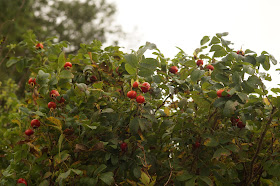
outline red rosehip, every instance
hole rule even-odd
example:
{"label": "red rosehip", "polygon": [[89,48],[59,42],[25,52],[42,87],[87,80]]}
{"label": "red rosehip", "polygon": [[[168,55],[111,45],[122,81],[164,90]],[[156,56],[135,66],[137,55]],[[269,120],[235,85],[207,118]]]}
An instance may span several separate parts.
{"label": "red rosehip", "polygon": [[178,67],[177,66],[173,66],[169,68],[169,72],[175,74],[178,72]]}
{"label": "red rosehip", "polygon": [[31,122],[31,127],[36,128],[38,128],[40,125],[40,121],[37,119],[33,119]]}
{"label": "red rosehip", "polygon": [[142,87],[140,87],[143,93],[145,93],[149,91],[150,89],[150,84],[148,82],[144,82],[141,86]]}
{"label": "red rosehip", "polygon": [[223,89],[219,89],[217,92],[217,96],[220,97],[222,97],[222,93],[224,90]]}
{"label": "red rosehip", "polygon": [[36,85],[36,79],[34,78],[35,79],[31,78],[28,80],[28,84],[33,87],[34,86]]}
{"label": "red rosehip", "polygon": [[138,88],[139,84],[136,80],[133,84],[133,88]]}
{"label": "red rosehip", "polygon": [[25,132],[26,135],[29,136],[35,133],[34,132],[32,129],[27,129]]}
{"label": "red rosehip", "polygon": [[58,102],[60,103],[64,103],[66,101],[62,96]]}
{"label": "red rosehip", "polygon": [[49,102],[48,104],[48,108],[51,109],[55,109],[56,107],[56,103],[52,102]]}
{"label": "red rosehip", "polygon": [[66,62],[64,66],[65,69],[68,70],[72,68],[72,63],[70,62]]}
{"label": "red rosehip", "polygon": [[239,49],[236,53],[243,56],[245,55],[244,51],[240,50]]}
{"label": "red rosehip", "polygon": [[50,93],[50,97],[53,98],[57,98],[55,97],[60,96],[59,92],[56,90],[52,90]]}
{"label": "red rosehip", "polygon": [[196,141],[194,145],[193,143],[193,148],[195,149],[200,147],[200,145],[199,141]]}
{"label": "red rosehip", "polygon": [[197,60],[196,64],[198,65],[196,66],[202,66],[203,64],[203,60]]}
{"label": "red rosehip", "polygon": [[127,143],[124,142],[120,144],[120,147],[123,152],[125,152],[127,149]]}
{"label": "red rosehip", "polygon": [[214,70],[214,66],[211,65],[207,65],[206,68],[213,71]]}
{"label": "red rosehip", "polygon": [[136,98],[137,103],[141,103],[140,104],[145,102],[145,100],[144,96],[140,95],[136,97]]}
{"label": "red rosehip", "polygon": [[90,77],[90,80],[92,83],[96,81],[97,81],[97,77],[93,75]]}
{"label": "red rosehip", "polygon": [[137,94],[135,91],[129,91],[127,94],[127,98],[128,96],[131,100],[132,99],[136,98]]}
{"label": "red rosehip", "polygon": [[[219,97],[223,97],[222,92],[224,92],[224,90],[223,89],[219,89],[217,92],[217,96]],[[227,94],[227,97],[230,97],[230,94]]]}
{"label": "red rosehip", "polygon": [[237,122],[237,127],[241,129],[245,127],[247,125],[245,124],[240,120]]}
{"label": "red rosehip", "polygon": [[38,43],[37,45],[36,43],[36,49],[43,49],[44,47],[42,43]]}
{"label": "red rosehip", "polygon": [[27,186],[27,183],[25,179],[21,178],[20,177],[17,181],[17,184],[23,183],[24,184]]}
{"label": "red rosehip", "polygon": [[232,123],[233,126],[237,126],[236,125],[239,121],[240,119],[237,117],[231,117],[230,119]]}

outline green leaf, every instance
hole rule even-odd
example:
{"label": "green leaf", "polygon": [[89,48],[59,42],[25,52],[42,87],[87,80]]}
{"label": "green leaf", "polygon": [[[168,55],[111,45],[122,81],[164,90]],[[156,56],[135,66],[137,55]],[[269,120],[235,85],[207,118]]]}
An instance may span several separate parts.
{"label": "green leaf", "polygon": [[236,101],[234,102],[230,100],[228,100],[225,105],[223,112],[224,115],[228,117],[232,116],[233,115],[237,105],[238,105],[238,102]]}
{"label": "green leaf", "polygon": [[105,184],[110,185],[114,182],[114,177],[113,179],[114,174],[111,172],[108,172],[101,174],[99,177]]}
{"label": "green leaf", "polygon": [[179,181],[185,181],[190,179],[194,176],[192,175],[191,175],[187,172],[184,171],[184,173],[180,175],[176,176],[176,179]]}
{"label": "green leaf", "polygon": [[209,41],[210,40],[209,36],[204,36],[200,42],[201,45],[203,45]]}
{"label": "green leaf", "polygon": [[245,103],[248,99],[248,97],[246,93],[238,92],[237,94],[239,98],[240,98],[243,103]]}
{"label": "green leaf", "polygon": [[237,84],[241,84],[241,77],[238,72],[234,72],[232,76],[232,79],[233,83]]}
{"label": "green leaf", "polygon": [[213,186],[214,185],[212,181],[209,177],[203,176],[199,176],[199,180],[200,179],[206,183],[208,185]]}
{"label": "green leaf", "polygon": [[138,67],[138,61],[137,57],[133,54],[127,54],[129,55],[125,55],[124,57],[126,61],[126,64],[129,64],[130,66],[135,68]]}
{"label": "green leaf", "polygon": [[63,70],[60,74],[60,76],[59,77],[63,79],[70,79],[74,78],[74,76],[71,72],[67,70]]}
{"label": "green leaf", "polygon": [[74,173],[78,175],[82,175],[83,173],[84,172],[78,169],[71,169]]}
{"label": "green leaf", "polygon": [[271,88],[271,91],[275,93],[280,93],[280,88]]}
{"label": "green leaf", "polygon": [[136,167],[133,169],[133,173],[136,178],[140,178],[141,174],[141,168],[140,167]]}
{"label": "green leaf", "polygon": [[36,80],[39,85],[42,86],[48,83],[49,81],[50,74],[48,73],[43,72],[45,71],[39,70]]}
{"label": "green leaf", "polygon": [[107,109],[102,109],[102,113],[111,113],[115,111],[111,108],[105,108]]}
{"label": "green leaf", "polygon": [[225,49],[221,46],[219,45],[213,45],[210,50],[210,52],[211,52],[215,51],[213,57],[221,57],[227,55],[227,53]]}
{"label": "green leaf", "polygon": [[102,164],[94,171],[94,175],[97,175],[107,168],[108,167],[104,164]]}
{"label": "green leaf", "polygon": [[220,39],[215,36],[214,36],[211,41],[209,45],[209,46],[212,45],[220,43]]}
{"label": "green leaf", "polygon": [[270,54],[269,57],[270,62],[271,61],[273,65],[276,65],[277,63],[277,61],[274,56]]}
{"label": "green leaf", "polygon": [[131,132],[136,133],[138,132],[139,126],[140,121],[139,118],[134,118],[134,119],[130,121],[129,127]]}
{"label": "green leaf", "polygon": [[63,179],[65,179],[70,175],[71,171],[71,169],[67,170],[69,171],[60,174],[56,180],[57,183],[58,181],[61,185]]}
{"label": "green leaf", "polygon": [[280,175],[280,164],[275,164],[271,166],[268,170],[268,174],[269,174],[275,177],[279,177]]}
{"label": "green leaf", "polygon": [[8,68],[18,62],[20,59],[15,57],[12,57],[7,61],[6,66]]}
{"label": "green leaf", "polygon": [[228,76],[227,76],[223,74],[219,73],[215,75],[216,80],[224,83],[229,83],[229,79]]}
{"label": "green leaf", "polygon": [[60,69],[64,67],[65,61],[65,56],[64,52],[61,52],[58,58],[58,72],[60,72]]}
{"label": "green leaf", "polygon": [[148,42],[146,42],[146,45],[141,48],[137,51],[137,56],[138,58],[142,57],[142,56],[148,48],[150,50],[157,49],[156,45],[152,43]]}
{"label": "green leaf", "polygon": [[214,158],[218,160],[221,156],[229,156],[231,154],[229,150],[222,148],[218,148],[220,149],[216,150],[213,156],[213,160]]}
{"label": "green leaf", "polygon": [[214,147],[218,145],[220,143],[213,137],[206,137],[208,138],[204,141],[204,145],[210,147]]}
{"label": "green leaf", "polygon": [[230,33],[226,32],[222,32],[224,33],[217,33],[216,36],[220,38],[224,36],[226,36]]}
{"label": "green leaf", "polygon": [[64,135],[62,134],[61,134],[58,141],[58,145],[59,159],[59,163],[61,159],[61,154],[60,153],[62,145],[63,139],[64,139]]}
{"label": "green leaf", "polygon": [[197,178],[197,176],[194,177],[188,181],[186,183],[185,181],[185,186],[195,186],[195,182]]}
{"label": "green leaf", "polygon": [[129,64],[125,64],[125,68],[127,72],[131,75],[136,75],[137,70],[136,67],[134,67]]}
{"label": "green leaf", "polygon": [[198,80],[204,75],[205,71],[203,70],[194,69],[196,70],[192,71],[191,75],[191,79],[194,83],[195,82]]}

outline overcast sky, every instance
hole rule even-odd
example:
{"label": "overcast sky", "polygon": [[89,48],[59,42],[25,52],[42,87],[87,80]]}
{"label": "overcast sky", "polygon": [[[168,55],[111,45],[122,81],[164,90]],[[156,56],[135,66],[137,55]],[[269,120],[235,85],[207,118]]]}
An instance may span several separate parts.
{"label": "overcast sky", "polygon": [[[144,45],[146,41],[155,43],[164,55],[171,58],[178,52],[177,46],[181,48],[188,54],[192,54],[195,48],[199,47],[200,40],[206,35],[211,36],[221,32],[230,32],[226,38],[234,43],[233,47],[237,50],[242,47],[245,51],[248,48],[260,54],[264,50],[274,55],[278,62],[280,61],[280,27],[279,23],[280,17],[280,0],[245,0],[241,1],[221,0],[134,0],[109,0],[117,5],[117,11],[116,22],[120,24],[124,31],[128,33],[126,39],[120,41],[119,45],[125,47],[125,49],[132,49],[136,50],[139,46]],[[273,80],[273,86],[270,82],[269,87],[276,87],[277,81],[280,77],[278,72],[275,72],[275,68],[280,68],[278,64],[270,70]]]}

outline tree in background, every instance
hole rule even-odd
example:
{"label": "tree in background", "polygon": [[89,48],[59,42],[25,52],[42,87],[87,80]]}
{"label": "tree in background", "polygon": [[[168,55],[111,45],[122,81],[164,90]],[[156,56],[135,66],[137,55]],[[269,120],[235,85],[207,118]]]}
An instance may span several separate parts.
{"label": "tree in background", "polygon": [[[122,32],[120,26],[113,26],[113,17],[116,11],[115,5],[107,2],[104,0],[96,0],[72,1],[68,0],[64,1],[50,0],[15,0],[11,1],[1,0],[0,3],[0,53],[0,65],[1,67],[0,72],[2,81],[11,77],[16,80],[16,82],[24,81],[21,76],[17,73],[15,68],[7,69],[5,65],[11,54],[8,45],[12,48],[11,43],[17,43],[23,40],[23,36],[27,30],[32,29],[37,36],[38,40],[45,40],[47,37],[56,36],[55,41],[61,41],[66,40],[71,43],[67,50],[69,53],[73,53],[79,49],[79,43],[90,43],[92,40],[97,39],[102,42],[105,42],[108,34],[121,34]],[[22,54],[25,52],[16,51]]]}

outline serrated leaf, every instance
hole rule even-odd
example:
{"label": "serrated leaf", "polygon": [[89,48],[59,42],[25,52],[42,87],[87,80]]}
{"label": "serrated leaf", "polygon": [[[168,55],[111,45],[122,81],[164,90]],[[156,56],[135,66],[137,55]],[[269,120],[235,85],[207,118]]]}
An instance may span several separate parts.
{"label": "serrated leaf", "polygon": [[220,39],[215,36],[214,36],[211,41],[209,45],[209,46],[212,45],[220,43]]}
{"label": "serrated leaf", "polygon": [[213,156],[213,160],[214,158],[218,160],[221,156],[229,156],[231,154],[229,150],[222,148],[218,148],[220,149],[216,150]]}
{"label": "serrated leaf", "polygon": [[104,164],[102,164],[94,171],[94,175],[97,175],[107,168],[108,167]]}
{"label": "serrated leaf", "polygon": [[137,68],[138,64],[138,60],[136,56],[133,54],[127,54],[129,55],[125,55],[124,57],[126,61],[126,64],[128,64],[132,67]]}
{"label": "serrated leaf", "polygon": [[205,146],[214,147],[218,145],[219,143],[216,139],[212,137],[208,137],[204,142],[204,144]]}
{"label": "serrated leaf", "polygon": [[45,71],[39,70],[36,80],[37,83],[41,86],[42,86],[48,83],[49,81],[50,74],[48,73],[43,72]]}
{"label": "serrated leaf", "polygon": [[105,172],[107,173],[102,173],[99,177],[105,184],[110,185],[114,182],[114,177],[113,179],[114,174],[111,172]]}
{"label": "serrated leaf", "polygon": [[65,61],[65,56],[64,52],[61,52],[58,58],[58,71],[60,71],[60,69],[64,67]]}
{"label": "serrated leaf", "polygon": [[238,105],[238,102],[236,101],[234,102],[230,100],[228,100],[225,105],[224,109],[223,110],[223,114],[228,117],[232,116],[233,115],[237,105]]}
{"label": "serrated leaf", "polygon": [[226,36],[230,33],[226,32],[222,32],[224,33],[217,33],[216,36],[220,38],[224,36]]}
{"label": "serrated leaf", "polygon": [[209,36],[204,36],[200,42],[201,45],[203,45],[209,41],[210,40]]}
{"label": "serrated leaf", "polygon": [[139,122],[140,124],[139,118],[134,118],[134,119],[130,121],[129,127],[131,132],[136,133],[138,132],[139,126]]}
{"label": "serrated leaf", "polygon": [[209,177],[204,176],[200,176],[199,179],[200,179],[206,183],[207,185],[212,186],[214,185],[212,181]]}
{"label": "serrated leaf", "polygon": [[84,174],[82,173],[84,172],[78,169],[71,169],[71,172],[72,170],[75,174],[80,175]]}
{"label": "serrated leaf", "polygon": [[237,94],[239,98],[240,98],[243,103],[245,103],[248,99],[248,98],[247,94],[240,92],[237,93]]}
{"label": "serrated leaf", "polygon": [[74,78],[74,76],[71,72],[67,70],[63,70],[60,74],[60,76],[59,77],[63,79],[70,79]]}
{"label": "serrated leaf", "polygon": [[157,49],[156,45],[152,43],[148,42],[146,42],[146,45],[141,48],[137,51],[137,57],[139,58],[144,54],[147,49],[151,50],[156,49]]}
{"label": "serrated leaf", "polygon": [[198,80],[204,75],[205,71],[203,70],[194,69],[196,70],[192,71],[191,75],[191,79],[194,83],[195,82]]}
{"label": "serrated leaf", "polygon": [[125,64],[125,68],[127,72],[131,75],[136,75],[137,70],[136,67],[133,67],[129,64]]}
{"label": "serrated leaf", "polygon": [[8,68],[15,64],[16,63],[21,59],[18,58],[12,57],[7,61],[6,66]]}
{"label": "serrated leaf", "polygon": [[277,61],[274,56],[270,54],[269,57],[270,62],[271,61],[273,65],[276,65],[277,63]]}

